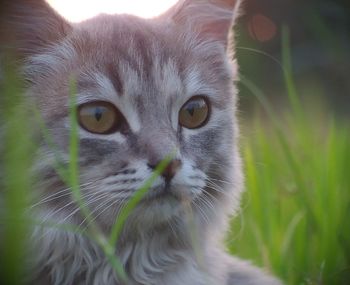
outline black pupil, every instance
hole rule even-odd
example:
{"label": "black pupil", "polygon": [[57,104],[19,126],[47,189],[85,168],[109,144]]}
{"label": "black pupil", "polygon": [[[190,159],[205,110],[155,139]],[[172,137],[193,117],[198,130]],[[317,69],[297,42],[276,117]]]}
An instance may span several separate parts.
{"label": "black pupil", "polygon": [[98,121],[100,121],[103,115],[103,109],[100,107],[96,107],[95,112],[95,119]]}
{"label": "black pupil", "polygon": [[196,101],[197,102],[189,102],[187,106],[186,107],[187,112],[193,117],[196,110],[201,108],[201,106],[200,102]]}

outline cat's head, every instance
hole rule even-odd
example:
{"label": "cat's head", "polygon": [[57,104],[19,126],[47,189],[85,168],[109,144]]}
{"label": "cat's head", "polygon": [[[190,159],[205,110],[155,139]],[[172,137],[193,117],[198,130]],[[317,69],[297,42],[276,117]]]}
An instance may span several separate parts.
{"label": "cat's head", "polygon": [[99,222],[108,227],[113,223],[119,210],[144,184],[156,166],[169,154],[173,155],[173,159],[162,175],[158,177],[132,215],[129,225],[135,224],[138,228],[145,229],[184,217],[185,205],[191,205],[196,218],[204,224],[237,204],[241,181],[239,158],[235,142],[237,135],[235,113],[236,93],[234,82],[237,76],[235,60],[229,60],[229,35],[239,4],[237,0],[183,0],[159,17],[148,20],[126,15],[102,15],[79,24],[70,24],[58,15],[43,1],[7,0],[1,22],[0,43],[6,49],[15,50],[18,60],[24,63],[23,72],[28,84],[27,96],[34,99],[44,119],[55,146],[55,150],[43,140],[40,145],[40,157],[36,167],[40,172],[42,198],[36,207],[44,210],[48,217],[56,220],[81,222],[76,206],[73,202],[68,188],[61,180],[55,169],[55,160],[59,157],[61,163],[68,165],[70,129],[69,108],[70,83],[73,77],[76,87],[76,96],[79,127],[79,164],[81,191],[86,204]]}

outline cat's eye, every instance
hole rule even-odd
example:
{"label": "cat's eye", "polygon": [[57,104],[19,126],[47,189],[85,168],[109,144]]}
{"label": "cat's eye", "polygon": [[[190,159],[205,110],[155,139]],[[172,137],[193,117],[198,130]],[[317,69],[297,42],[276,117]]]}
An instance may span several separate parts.
{"label": "cat's eye", "polygon": [[203,126],[207,123],[210,113],[210,109],[209,102],[205,97],[201,96],[194,96],[183,105],[179,113],[179,124],[184,127],[190,129],[194,129],[199,128]]}
{"label": "cat's eye", "polygon": [[123,117],[119,110],[112,104],[107,102],[101,101],[96,101],[83,104],[78,107],[78,119],[80,126],[89,132],[97,134],[110,134],[118,130],[123,120]]}

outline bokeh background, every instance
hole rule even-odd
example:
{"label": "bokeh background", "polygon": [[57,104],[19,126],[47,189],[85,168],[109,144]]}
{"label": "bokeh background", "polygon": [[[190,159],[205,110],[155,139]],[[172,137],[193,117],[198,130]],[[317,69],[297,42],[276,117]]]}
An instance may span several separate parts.
{"label": "bokeh background", "polygon": [[232,222],[232,230],[227,240],[227,245],[231,252],[264,267],[281,278],[287,284],[350,285],[350,79],[350,2],[345,0],[245,0],[243,15],[240,19],[236,31],[237,56],[240,67],[241,79],[239,83],[240,97],[241,151],[244,159],[246,182],[246,191],[243,198],[241,211]]}
{"label": "bokeh background", "polygon": [[[350,32],[350,2],[346,0],[245,0],[243,16],[239,22],[238,35],[238,56],[241,68],[241,73],[250,78],[267,93],[271,100],[280,101],[286,91],[280,66],[270,58],[259,53],[263,52],[281,62],[281,29],[284,24],[290,30],[291,52],[294,79],[297,83],[298,92],[301,97],[309,102],[313,100],[320,101],[341,116],[350,116]],[[252,103],[245,89],[241,87],[242,103],[244,108],[248,108]],[[255,49],[257,52],[241,48]]]}

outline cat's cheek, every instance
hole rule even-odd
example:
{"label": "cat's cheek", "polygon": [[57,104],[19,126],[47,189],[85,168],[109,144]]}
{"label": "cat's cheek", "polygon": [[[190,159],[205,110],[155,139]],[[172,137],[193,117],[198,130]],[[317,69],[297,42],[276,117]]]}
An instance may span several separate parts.
{"label": "cat's cheek", "polygon": [[212,161],[212,155],[211,157],[212,148],[217,146],[209,146],[207,149],[207,141],[209,141],[200,134],[190,134],[188,140],[187,138],[184,142],[182,152],[183,150],[184,155],[190,159],[196,167],[202,171],[202,173],[206,173],[208,170]]}

